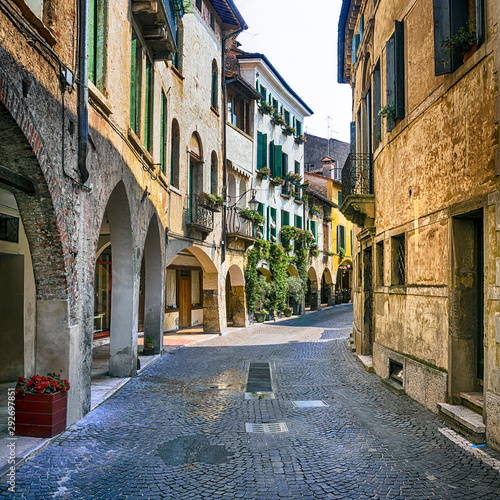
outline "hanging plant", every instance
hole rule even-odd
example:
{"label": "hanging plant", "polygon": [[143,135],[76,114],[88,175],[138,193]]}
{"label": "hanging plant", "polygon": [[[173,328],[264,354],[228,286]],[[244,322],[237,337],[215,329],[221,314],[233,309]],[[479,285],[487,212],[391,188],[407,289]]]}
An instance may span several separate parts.
{"label": "hanging plant", "polygon": [[462,55],[469,51],[476,43],[476,29],[475,24],[470,21],[468,21],[466,25],[459,28],[456,34],[441,40],[441,47],[444,54],[448,56],[451,56],[455,54]]}
{"label": "hanging plant", "polygon": [[286,178],[288,180],[296,184],[300,184],[302,180],[302,176],[299,174],[298,173],[288,172]]}
{"label": "hanging plant", "polygon": [[315,244],[310,245],[309,249],[311,257],[318,257],[320,253],[319,250],[318,244],[314,243]]}
{"label": "hanging plant", "polygon": [[299,136],[295,136],[295,142],[299,143],[297,144],[302,144],[307,142],[306,136],[305,135],[301,135]]}
{"label": "hanging plant", "polygon": [[203,206],[216,208],[224,205],[224,201],[223,197],[216,194],[209,193],[205,192],[201,192],[199,196],[199,203]]}
{"label": "hanging plant", "polygon": [[319,207],[315,206],[311,206],[309,210],[311,214],[316,215],[320,215],[321,213],[321,209]]}
{"label": "hanging plant", "polygon": [[271,184],[277,186],[282,186],[285,184],[285,180],[279,177],[275,177],[270,179]]}
{"label": "hanging plant", "polygon": [[283,129],[284,134],[290,136],[290,135],[294,135],[296,133],[296,129],[293,127],[289,125],[285,125],[284,130]]}
{"label": "hanging plant", "polygon": [[270,174],[270,170],[268,167],[264,167],[258,170],[257,169],[257,173],[260,177],[264,178],[267,178]]}
{"label": "hanging plant", "polygon": [[266,114],[272,115],[274,112],[274,107],[264,99],[261,99],[259,106],[260,111]]}
{"label": "hanging plant", "polygon": [[245,208],[242,208],[238,210],[238,214],[242,219],[247,220],[253,222],[256,226],[261,227],[264,225],[265,221],[266,220],[264,216],[253,210]]}
{"label": "hanging plant", "polygon": [[343,259],[345,257],[346,253],[345,249],[341,247],[338,250],[338,252],[341,258]]}
{"label": "hanging plant", "polygon": [[286,122],[282,114],[276,111],[275,111],[272,116],[272,119],[271,119],[274,124],[279,125],[285,126],[286,124]]}

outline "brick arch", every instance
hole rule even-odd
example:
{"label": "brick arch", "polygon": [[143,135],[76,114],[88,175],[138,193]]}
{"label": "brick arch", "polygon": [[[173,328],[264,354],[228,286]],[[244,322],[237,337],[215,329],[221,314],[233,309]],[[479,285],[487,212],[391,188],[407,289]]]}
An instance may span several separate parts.
{"label": "brick arch", "polygon": [[59,182],[54,173],[54,167],[45,148],[44,143],[31,114],[4,72],[0,70],[0,154],[2,165],[17,173],[30,179],[36,187],[36,193],[32,195],[13,189],[30,248],[36,287],[37,300],[69,300],[73,305],[76,295],[76,271],[74,260],[76,251],[71,246],[63,214],[67,210]]}

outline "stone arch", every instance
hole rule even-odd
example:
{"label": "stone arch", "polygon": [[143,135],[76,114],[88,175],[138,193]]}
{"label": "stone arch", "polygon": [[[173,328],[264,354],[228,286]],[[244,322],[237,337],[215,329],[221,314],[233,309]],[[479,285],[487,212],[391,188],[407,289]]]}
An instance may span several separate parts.
{"label": "stone arch", "polygon": [[[203,288],[202,292],[203,296],[202,304],[203,316],[203,328],[205,332],[212,333],[221,333],[225,330],[226,326],[224,291],[224,287],[220,287],[218,270],[212,259],[201,247],[193,246],[188,246],[179,249],[168,262],[167,269],[167,275],[169,266],[183,267],[177,264],[177,260],[182,256],[195,258],[202,270],[203,282]],[[179,315],[181,314],[179,303]],[[167,329],[172,325],[166,325]]]}
{"label": "stone arch", "polygon": [[190,154],[200,161],[203,159],[203,148],[201,138],[198,132],[193,132],[193,134],[191,135],[189,147],[190,149]]}
{"label": "stone arch", "polygon": [[234,174],[229,172],[228,177],[228,179],[227,192],[229,198],[230,196],[231,204],[233,204],[237,197],[236,186],[236,179]]}
{"label": "stone arch", "polygon": [[105,211],[109,225],[112,259],[112,269],[110,347],[109,372],[111,376],[122,377],[135,376],[137,363],[136,335],[137,313],[134,297],[134,288],[135,266],[134,267],[132,228],[129,200],[124,183],[120,180],[113,190],[107,202]]}
{"label": "stone arch", "polygon": [[234,327],[244,327],[248,326],[248,319],[246,301],[246,295],[244,275],[242,269],[236,265],[232,265],[229,269],[226,276],[226,306],[227,316],[232,322]]}
{"label": "stone arch", "polygon": [[153,337],[154,347],[154,354],[159,354],[163,346],[163,331],[164,277],[162,261],[162,234],[160,221],[155,213],[151,218],[144,246],[145,284],[144,327],[144,337],[149,336]]}
{"label": "stone arch", "polygon": [[320,296],[318,292],[318,280],[317,273],[314,267],[311,266],[308,270],[308,287],[305,302],[309,306],[311,310],[316,310],[320,309]]}
{"label": "stone arch", "polygon": [[288,266],[288,270],[289,276],[293,276],[298,277],[299,275],[298,271],[296,267],[296,266],[291,263]]}
{"label": "stone arch", "polygon": [[246,208],[247,206],[247,197],[248,193],[246,193],[247,189],[246,186],[246,180],[245,178],[241,178],[239,182],[238,200],[238,206],[242,208]]}
{"label": "stone arch", "polygon": [[334,305],[334,291],[333,278],[331,273],[329,269],[325,268],[322,274],[321,285],[321,304],[330,305]]}

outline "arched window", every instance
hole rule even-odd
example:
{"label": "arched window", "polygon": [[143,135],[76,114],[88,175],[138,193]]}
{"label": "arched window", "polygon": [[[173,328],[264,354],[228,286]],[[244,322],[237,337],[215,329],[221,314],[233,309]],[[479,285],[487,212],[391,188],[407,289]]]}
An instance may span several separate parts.
{"label": "arched window", "polygon": [[179,189],[180,185],[179,180],[179,174],[180,168],[179,164],[180,160],[180,137],[179,124],[175,118],[172,123],[171,148],[171,163],[170,182],[172,186]]}
{"label": "arched window", "polygon": [[212,65],[212,84],[211,101],[211,105],[214,109],[218,109],[218,72],[217,63],[215,59],[214,58]]}
{"label": "arched window", "polygon": [[215,151],[213,151],[211,155],[211,164],[210,187],[210,192],[213,194],[218,194],[218,162],[217,155]]}

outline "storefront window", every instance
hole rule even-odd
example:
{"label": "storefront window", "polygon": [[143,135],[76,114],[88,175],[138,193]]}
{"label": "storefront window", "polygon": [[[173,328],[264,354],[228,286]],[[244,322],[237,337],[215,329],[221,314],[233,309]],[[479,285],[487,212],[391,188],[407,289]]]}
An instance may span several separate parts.
{"label": "storefront window", "polygon": [[166,274],[166,282],[165,305],[165,310],[172,309],[178,309],[177,300],[177,288],[176,269],[167,269]]}
{"label": "storefront window", "polygon": [[201,302],[201,271],[192,270],[191,273],[191,278],[192,300],[192,307],[199,307],[202,305]]}

